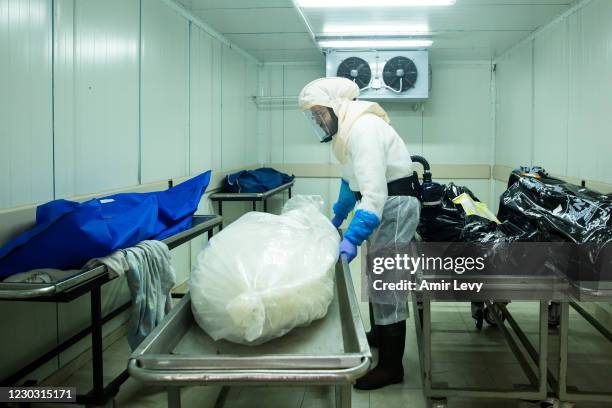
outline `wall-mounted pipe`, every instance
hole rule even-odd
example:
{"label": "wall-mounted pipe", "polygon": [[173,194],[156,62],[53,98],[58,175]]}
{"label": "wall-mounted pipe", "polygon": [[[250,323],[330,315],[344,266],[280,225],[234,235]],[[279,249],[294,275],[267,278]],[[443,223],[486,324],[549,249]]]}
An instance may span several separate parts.
{"label": "wall-mounted pipe", "polygon": [[307,19],[303,12],[297,3],[296,0],[292,0],[292,5],[299,15],[302,21],[306,27],[310,37],[314,44],[320,52],[324,53],[323,52],[322,48],[320,47],[315,35],[310,24]]}

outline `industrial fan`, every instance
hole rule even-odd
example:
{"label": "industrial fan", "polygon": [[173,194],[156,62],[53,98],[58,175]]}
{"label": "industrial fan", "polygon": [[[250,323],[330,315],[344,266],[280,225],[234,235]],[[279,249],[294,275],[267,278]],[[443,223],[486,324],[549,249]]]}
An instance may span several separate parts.
{"label": "industrial fan", "polygon": [[337,71],[337,76],[349,79],[353,81],[362,89],[369,85],[371,78],[371,70],[368,62],[358,57],[348,57],[339,64]]}
{"label": "industrial fan", "polygon": [[395,92],[403,92],[414,87],[418,76],[418,71],[415,64],[411,59],[402,56],[398,56],[390,59],[385,65],[383,71],[383,80],[385,84]]}

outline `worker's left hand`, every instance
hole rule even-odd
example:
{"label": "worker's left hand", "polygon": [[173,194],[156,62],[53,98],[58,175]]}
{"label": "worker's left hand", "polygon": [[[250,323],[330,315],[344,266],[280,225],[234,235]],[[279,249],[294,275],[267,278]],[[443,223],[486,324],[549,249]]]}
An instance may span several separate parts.
{"label": "worker's left hand", "polygon": [[340,255],[344,254],[346,256],[347,260],[349,263],[356,257],[357,253],[357,246],[352,243],[352,242],[345,238],[341,241],[340,246]]}

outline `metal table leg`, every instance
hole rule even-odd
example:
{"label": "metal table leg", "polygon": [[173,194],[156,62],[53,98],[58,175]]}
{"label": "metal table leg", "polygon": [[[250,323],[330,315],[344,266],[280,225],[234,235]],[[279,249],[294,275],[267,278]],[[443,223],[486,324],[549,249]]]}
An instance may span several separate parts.
{"label": "metal table leg", "polygon": [[168,408],[180,408],[181,404],[180,387],[168,387],[167,393],[168,399]]}
{"label": "metal table leg", "polygon": [[101,287],[97,284],[92,290],[90,296],[92,331],[92,354],[93,376],[93,387],[90,395],[96,400],[101,397],[104,392],[103,367],[103,355],[102,332]]}
{"label": "metal table leg", "polygon": [[539,384],[538,388],[541,395],[546,395],[547,391],[548,365],[548,332],[549,310],[547,302],[542,301],[540,302],[539,323],[539,358],[538,362],[539,376],[538,375]]}
{"label": "metal table leg", "polygon": [[351,408],[351,384],[344,384],[342,385],[335,385],[335,404],[336,408]]}
{"label": "metal table leg", "polygon": [[[223,214],[223,201],[219,199],[218,204],[219,216],[222,216]],[[219,226],[220,230],[223,229],[223,220]]]}
{"label": "metal table leg", "polygon": [[558,390],[558,396],[561,401],[567,401],[567,381],[568,359],[568,340],[569,326],[569,302],[563,302],[561,305],[561,315],[559,329],[559,367]]}
{"label": "metal table leg", "polygon": [[423,339],[422,337],[423,357],[423,387],[427,395],[431,393],[432,389],[432,378],[431,355],[431,301],[428,299],[423,299],[422,308],[423,313],[422,326],[422,331]]}
{"label": "metal table leg", "polygon": [[263,211],[266,212],[267,212],[267,201],[265,198],[263,201]]}
{"label": "metal table leg", "polygon": [[256,201],[253,201],[252,204],[252,210],[255,211],[256,211]]}
{"label": "metal table leg", "polygon": [[218,395],[213,407],[214,408],[223,408],[229,394],[230,388],[230,387],[225,385],[221,387],[221,388]]}
{"label": "metal table leg", "polygon": [[288,190],[288,196],[290,200],[292,197],[292,190],[290,187]]}

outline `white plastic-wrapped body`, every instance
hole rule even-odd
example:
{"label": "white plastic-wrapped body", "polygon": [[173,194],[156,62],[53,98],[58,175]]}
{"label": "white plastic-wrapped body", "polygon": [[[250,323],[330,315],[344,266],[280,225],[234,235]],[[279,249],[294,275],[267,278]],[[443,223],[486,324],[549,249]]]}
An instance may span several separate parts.
{"label": "white plastic-wrapped body", "polygon": [[323,202],[320,196],[297,196],[286,202],[281,215],[258,212],[249,212],[214,236],[199,254],[191,275],[190,288],[193,313],[197,323],[215,340],[224,339],[238,343],[256,345],[285,334],[295,327],[306,325],[325,316],[329,305],[334,295],[333,267],[339,255],[339,234],[330,222],[321,212]]}

